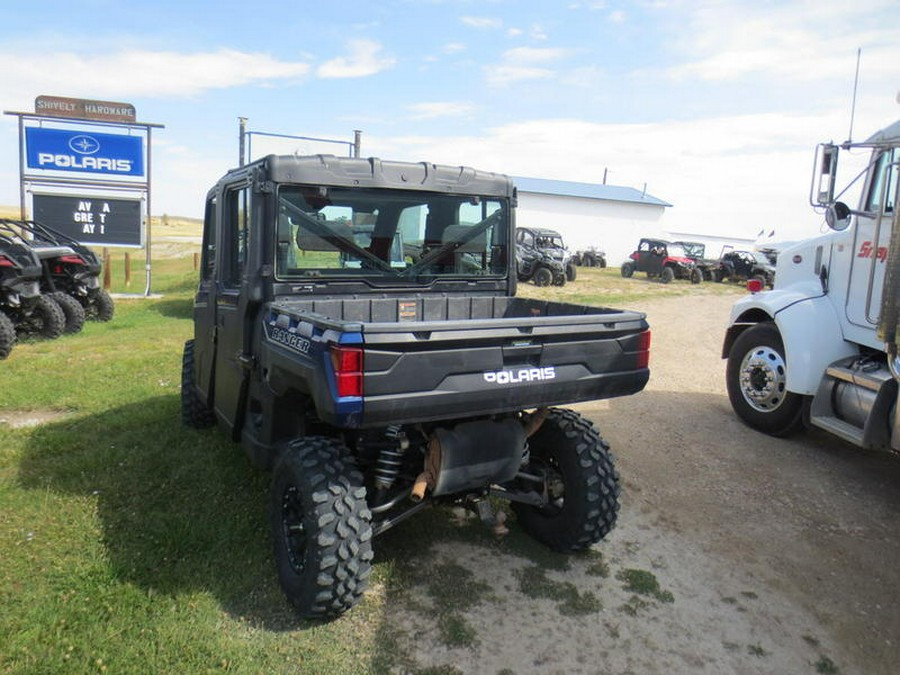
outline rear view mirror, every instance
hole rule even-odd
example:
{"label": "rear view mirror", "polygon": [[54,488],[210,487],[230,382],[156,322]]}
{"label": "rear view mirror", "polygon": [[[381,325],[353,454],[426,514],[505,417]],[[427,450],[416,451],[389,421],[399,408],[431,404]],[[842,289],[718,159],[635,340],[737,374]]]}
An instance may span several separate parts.
{"label": "rear view mirror", "polygon": [[835,182],[839,147],[832,144],[821,144],[817,147],[816,156],[816,174],[813,180],[817,181],[814,194],[811,201],[814,206],[826,206],[831,204],[834,199]]}
{"label": "rear view mirror", "polygon": [[851,209],[845,203],[838,201],[828,206],[825,213],[825,219],[829,228],[836,231],[842,231],[848,228],[850,224]]}

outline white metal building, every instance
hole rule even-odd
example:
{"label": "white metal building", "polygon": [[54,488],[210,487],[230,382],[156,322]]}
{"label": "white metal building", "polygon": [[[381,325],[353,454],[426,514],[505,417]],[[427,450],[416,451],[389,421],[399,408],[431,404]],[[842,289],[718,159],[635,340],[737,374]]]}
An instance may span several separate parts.
{"label": "white metal building", "polygon": [[610,266],[618,266],[635,249],[640,238],[645,236],[668,238],[662,220],[666,208],[673,205],[654,196],[636,189],[627,187],[521,177],[512,177],[518,191],[517,225],[554,229],[562,235],[568,248],[573,251],[593,246],[605,251]]}

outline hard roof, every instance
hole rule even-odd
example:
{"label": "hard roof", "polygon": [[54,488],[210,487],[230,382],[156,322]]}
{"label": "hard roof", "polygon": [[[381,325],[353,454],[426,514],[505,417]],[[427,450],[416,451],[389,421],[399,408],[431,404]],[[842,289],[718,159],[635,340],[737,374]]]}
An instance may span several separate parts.
{"label": "hard roof", "polygon": [[671,207],[671,204],[649,194],[633,188],[620,186],[555,180],[523,177],[513,177],[513,182],[520,192],[536,193],[561,196],[568,196],[592,199],[644,204],[656,206]]}

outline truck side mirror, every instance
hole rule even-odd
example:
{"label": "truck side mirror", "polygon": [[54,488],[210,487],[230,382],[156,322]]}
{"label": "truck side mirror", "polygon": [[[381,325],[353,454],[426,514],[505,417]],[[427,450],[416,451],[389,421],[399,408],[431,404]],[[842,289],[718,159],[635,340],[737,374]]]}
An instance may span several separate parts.
{"label": "truck side mirror", "polygon": [[839,147],[831,143],[819,145],[816,152],[817,184],[813,201],[813,206],[828,206],[833,202],[835,189],[838,155]]}
{"label": "truck side mirror", "polygon": [[851,209],[844,203],[839,201],[827,206],[825,213],[825,219],[829,228],[836,231],[842,231],[848,228],[850,224]]}

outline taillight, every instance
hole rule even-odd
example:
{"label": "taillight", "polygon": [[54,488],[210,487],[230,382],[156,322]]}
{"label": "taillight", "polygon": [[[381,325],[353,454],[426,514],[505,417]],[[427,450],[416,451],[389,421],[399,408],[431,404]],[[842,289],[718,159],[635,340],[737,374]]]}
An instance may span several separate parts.
{"label": "taillight", "polygon": [[651,331],[648,330],[641,333],[638,337],[638,343],[637,348],[638,352],[637,357],[637,369],[649,368],[651,336]]}
{"label": "taillight", "polygon": [[15,267],[15,263],[4,255],[0,255],[0,267]]}
{"label": "taillight", "polygon": [[758,278],[754,278],[747,281],[747,290],[751,293],[756,293],[760,292],[764,290],[764,282]]}
{"label": "taillight", "polygon": [[331,350],[332,365],[335,373],[338,397],[363,397],[363,349],[359,347],[335,346]]}

